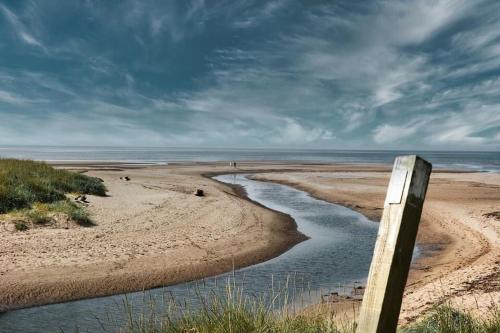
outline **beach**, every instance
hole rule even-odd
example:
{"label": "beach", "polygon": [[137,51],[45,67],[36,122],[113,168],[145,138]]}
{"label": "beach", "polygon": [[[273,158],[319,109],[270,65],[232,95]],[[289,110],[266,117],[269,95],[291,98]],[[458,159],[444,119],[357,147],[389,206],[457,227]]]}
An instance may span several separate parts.
{"label": "beach", "polygon": [[[468,173],[435,171],[431,178],[416,242],[421,250],[421,256],[413,263],[405,291],[400,319],[402,323],[414,320],[437,304],[449,302],[458,308],[469,310],[476,314],[484,314],[491,313],[491,309],[500,304],[500,227],[498,219],[486,215],[500,209],[500,175],[491,173]],[[303,190],[318,198],[344,205],[362,213],[376,221],[380,219],[390,174],[388,170],[381,172],[375,168],[350,172],[337,168],[336,172],[291,172],[282,174],[266,173],[255,175],[254,179],[276,182],[289,185]]]}
{"label": "beach", "polygon": [[[287,215],[268,209],[246,199],[243,190],[211,180],[209,176],[234,172],[255,174],[252,178],[286,184],[305,191],[318,198],[343,205],[360,212],[376,221],[380,218],[390,173],[390,165],[290,164],[284,163],[257,162],[239,164],[237,169],[218,163],[153,166],[96,165],[88,164],[59,166],[103,179],[109,191],[107,197],[88,196],[88,208],[97,224],[91,228],[57,223],[18,233],[4,221],[0,232],[3,242],[0,258],[0,303],[3,311],[24,307],[147,289],[206,277],[264,261],[280,254],[307,238],[297,231],[294,221]],[[499,222],[486,214],[499,210],[500,190],[500,174],[490,173],[435,172],[432,177],[417,240],[422,253],[412,267],[403,305],[402,321],[408,321],[425,312],[435,303],[448,299],[466,307],[484,309],[500,300],[499,283],[500,229]],[[203,189],[205,197],[194,196],[196,189]]]}

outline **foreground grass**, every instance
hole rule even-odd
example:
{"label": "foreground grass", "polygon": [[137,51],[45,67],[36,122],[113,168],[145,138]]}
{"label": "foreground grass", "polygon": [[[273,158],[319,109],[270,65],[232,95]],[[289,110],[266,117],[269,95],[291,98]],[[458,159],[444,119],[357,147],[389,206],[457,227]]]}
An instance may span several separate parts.
{"label": "foreground grass", "polygon": [[[178,301],[172,298],[162,298],[159,304],[149,302],[138,311],[134,310],[126,298],[124,306],[127,319],[126,325],[118,331],[125,333],[282,333],[356,333],[356,322],[341,319],[354,317],[344,313],[322,313],[318,315],[312,315],[290,312],[290,307],[286,300],[288,296],[286,291],[282,290],[275,293],[263,293],[264,297],[245,294],[242,289],[234,288],[229,280],[225,290],[217,292],[212,291],[196,292],[195,299],[197,305],[190,309],[189,301],[185,300]],[[448,305],[440,305],[432,309],[425,317],[410,325],[399,328],[398,332],[403,333],[500,333],[500,311],[496,308],[482,318],[455,309]],[[280,302],[278,307],[270,305],[278,299],[285,300],[285,303]]]}
{"label": "foreground grass", "polygon": [[483,318],[478,318],[468,313],[457,310],[448,305],[441,305],[443,306],[436,307],[425,319],[402,330],[405,333],[491,333],[496,333],[500,332],[500,312],[498,309],[494,309]]}
{"label": "foreground grass", "polygon": [[149,312],[137,316],[130,305],[126,303],[125,307],[127,314],[127,325],[119,331],[123,333],[249,333],[293,333],[297,332],[312,333],[355,333],[353,322],[340,325],[334,321],[333,316],[313,317],[289,314],[286,307],[277,310],[271,307],[261,298],[244,296],[240,292],[234,295],[227,297],[211,294],[207,299],[200,296],[201,304],[197,310],[191,310],[172,301],[164,307],[164,311],[159,313],[152,307]]}
{"label": "foreground grass", "polygon": [[[252,309],[241,307],[226,306],[225,308],[217,307],[183,315],[180,319],[174,320],[168,319],[162,322],[146,316],[131,322],[120,332],[127,333],[224,333],[230,332],[237,333],[297,333],[301,332],[310,333],[355,333],[356,323],[336,324],[334,319],[324,316],[323,318],[302,316],[286,316],[273,314],[263,307]],[[500,316],[498,312],[487,319],[480,319],[446,306],[441,306],[436,308],[423,320],[418,323],[399,329],[398,332],[405,333],[496,333],[500,332]]]}
{"label": "foreground grass", "polygon": [[[90,218],[83,208],[66,199],[66,193],[90,194],[104,196],[106,192],[104,184],[98,179],[81,174],[53,168],[45,163],[25,160],[5,159],[0,159],[0,214],[15,212],[25,214],[35,225],[49,222],[51,213],[65,213],[73,220],[81,224],[87,224],[91,222]],[[22,224],[16,225],[17,230],[25,229]]]}

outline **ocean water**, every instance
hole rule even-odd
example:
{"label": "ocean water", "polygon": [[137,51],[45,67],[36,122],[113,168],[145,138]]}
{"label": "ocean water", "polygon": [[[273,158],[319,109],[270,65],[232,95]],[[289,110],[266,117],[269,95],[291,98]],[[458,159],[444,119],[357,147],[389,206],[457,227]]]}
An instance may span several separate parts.
{"label": "ocean water", "polygon": [[500,172],[500,152],[448,151],[404,151],[350,150],[302,149],[263,149],[201,148],[165,148],[111,147],[16,146],[0,146],[0,159],[5,157],[41,160],[52,162],[87,162],[91,161],[150,164],[164,164],[180,162],[207,162],[230,161],[285,161],[327,163],[379,163],[392,164],[396,155],[417,154],[431,162],[435,168],[445,168],[463,170],[493,172]]}

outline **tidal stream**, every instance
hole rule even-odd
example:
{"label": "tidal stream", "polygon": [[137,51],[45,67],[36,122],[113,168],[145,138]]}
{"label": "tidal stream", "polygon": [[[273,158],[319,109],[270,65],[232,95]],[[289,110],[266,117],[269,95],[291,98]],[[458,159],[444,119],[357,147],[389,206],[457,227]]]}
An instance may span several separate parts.
{"label": "tidal stream", "polygon": [[215,179],[225,183],[238,184],[244,187],[249,198],[269,208],[288,214],[296,221],[299,231],[310,238],[277,257],[262,263],[210,278],[141,292],[82,300],[18,310],[0,314],[0,332],[93,332],[113,332],[124,325],[127,319],[123,304],[125,299],[133,315],[149,311],[151,302],[155,303],[155,311],[161,312],[165,306],[165,297],[174,297],[178,302],[190,304],[191,309],[199,306],[200,294],[204,295],[209,292],[224,293],[227,278],[242,289],[245,295],[262,295],[266,297],[278,291],[286,293],[288,303],[298,307],[317,302],[322,295],[339,289],[339,284],[343,285],[366,280],[377,231],[378,224],[371,221],[361,214],[344,207],[313,198],[305,192],[286,186],[270,182],[253,181],[242,175],[219,175]]}

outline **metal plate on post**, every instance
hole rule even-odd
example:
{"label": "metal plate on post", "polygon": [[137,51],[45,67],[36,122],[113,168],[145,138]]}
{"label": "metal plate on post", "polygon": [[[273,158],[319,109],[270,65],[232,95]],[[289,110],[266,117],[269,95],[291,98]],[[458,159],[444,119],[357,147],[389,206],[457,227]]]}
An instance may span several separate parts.
{"label": "metal plate on post", "polygon": [[386,204],[400,204],[401,202],[407,175],[407,170],[403,169],[395,168],[390,180],[390,182],[386,199]]}

